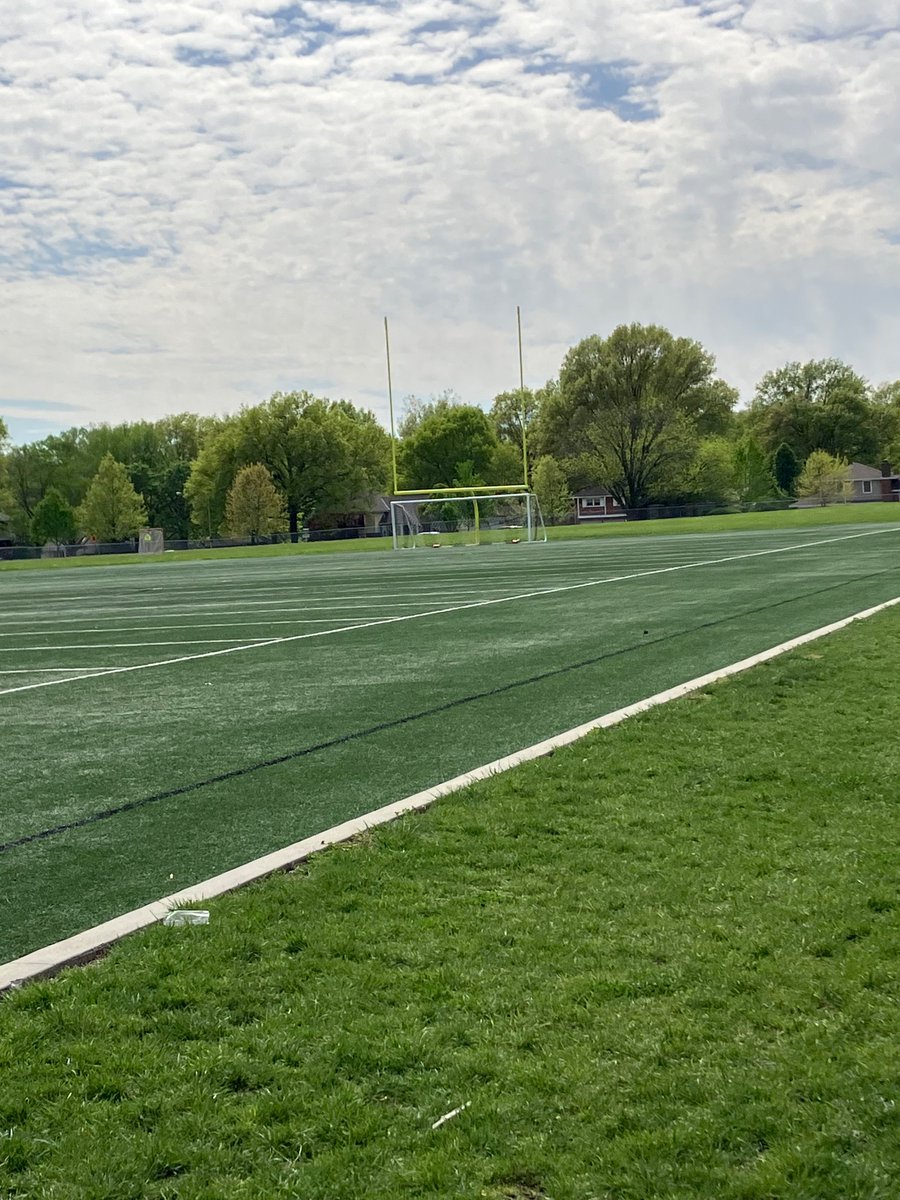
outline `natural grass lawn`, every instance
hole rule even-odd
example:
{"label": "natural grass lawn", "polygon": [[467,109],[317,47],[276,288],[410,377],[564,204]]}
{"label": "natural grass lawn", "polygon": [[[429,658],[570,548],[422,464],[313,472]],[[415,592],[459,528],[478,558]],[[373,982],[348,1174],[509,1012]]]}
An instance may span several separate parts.
{"label": "natural grass lawn", "polygon": [[[612,538],[688,533],[705,534],[731,532],[804,528],[848,524],[897,522],[900,518],[900,506],[889,502],[872,503],[749,513],[725,514],[716,516],[550,527],[546,530],[550,541],[597,537]],[[160,555],[117,554],[111,555],[89,555],[71,558],[0,561],[0,571],[54,569],[215,559],[282,557],[354,552],[390,551],[393,543],[388,536],[334,541],[170,552]],[[444,535],[443,541],[447,546],[471,541],[472,534]]]}
{"label": "natural grass lawn", "polygon": [[[900,617],[893,612],[480,786],[285,875],[214,903],[208,929],[156,929],[121,943],[105,960],[0,1001],[0,1194],[10,1197],[397,1200],[403,1197],[588,1200],[896,1200],[900,1186],[900,918],[897,803]],[[431,1122],[465,1102],[471,1107],[434,1132]]]}

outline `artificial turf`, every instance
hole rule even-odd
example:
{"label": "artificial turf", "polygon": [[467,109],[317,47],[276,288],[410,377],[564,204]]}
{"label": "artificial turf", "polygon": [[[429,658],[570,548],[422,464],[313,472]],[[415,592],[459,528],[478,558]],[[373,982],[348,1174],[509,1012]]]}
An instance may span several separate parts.
{"label": "artificial turf", "polygon": [[[895,1027],[900,988],[896,680],[900,671],[900,616],[894,611],[462,793],[283,875],[212,903],[208,928],[155,929],[122,942],[105,960],[0,1000],[0,1194],[58,1200],[222,1200],[284,1196],[318,1200],[894,1200],[900,1175],[900,1055]],[[435,1120],[465,1104],[463,1112],[434,1131]]]}
{"label": "artificial turf", "polygon": [[[894,596],[900,591],[900,529],[837,529],[587,543],[335,559],[225,563],[17,577],[4,581],[5,624],[0,641],[0,719],[3,731],[2,822],[0,826],[0,961],[4,961],[629,703]],[[65,677],[63,670],[84,666],[105,674]]]}

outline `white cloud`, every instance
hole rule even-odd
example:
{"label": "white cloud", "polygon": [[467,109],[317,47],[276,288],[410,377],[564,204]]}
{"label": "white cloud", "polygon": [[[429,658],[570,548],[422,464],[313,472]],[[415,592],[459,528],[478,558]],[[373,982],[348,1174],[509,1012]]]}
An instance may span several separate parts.
{"label": "white cloud", "polygon": [[0,141],[9,150],[0,172],[4,395],[79,406],[83,420],[134,418],[185,408],[220,412],[289,386],[348,396],[385,414],[381,316],[391,314],[397,392],[454,389],[480,402],[516,381],[514,305],[524,309],[528,375],[534,384],[554,373],[568,344],[625,320],[656,320],[704,341],[718,356],[722,373],[749,394],[756,377],[789,357],[838,354],[875,379],[900,375],[894,344],[898,301],[900,0],[704,0],[420,0],[375,6],[351,0],[151,2],[49,0],[13,14],[0,46]]}

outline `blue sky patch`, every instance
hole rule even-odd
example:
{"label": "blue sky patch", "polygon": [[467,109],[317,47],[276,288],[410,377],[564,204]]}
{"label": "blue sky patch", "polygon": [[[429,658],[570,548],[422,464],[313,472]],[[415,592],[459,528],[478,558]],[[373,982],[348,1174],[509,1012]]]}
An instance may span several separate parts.
{"label": "blue sky patch", "polygon": [[176,48],[175,56],[178,61],[184,65],[196,68],[227,68],[236,63],[247,61],[253,57],[253,51],[240,55],[230,55],[224,52],[210,51],[185,45],[181,45]]}
{"label": "blue sky patch", "polygon": [[113,260],[126,262],[145,258],[150,252],[148,247],[117,245],[101,238],[91,239],[75,237],[52,244],[40,242],[18,260],[5,259],[8,263],[12,261],[20,262],[33,275],[53,275],[64,276],[76,274],[92,262]]}
{"label": "blue sky patch", "polygon": [[654,120],[659,114],[655,105],[637,101],[630,96],[634,83],[629,73],[629,65],[623,62],[616,62],[589,64],[574,64],[550,59],[539,63],[526,66],[526,73],[550,75],[568,75],[572,81],[581,103],[581,107],[613,111],[624,121],[637,122]]}

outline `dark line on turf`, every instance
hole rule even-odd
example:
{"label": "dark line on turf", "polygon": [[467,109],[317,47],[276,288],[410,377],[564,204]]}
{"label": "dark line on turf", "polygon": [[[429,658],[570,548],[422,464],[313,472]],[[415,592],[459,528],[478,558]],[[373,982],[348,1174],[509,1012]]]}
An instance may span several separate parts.
{"label": "dark line on turf", "polygon": [[422,711],[383,722],[281,755],[109,808],[79,819],[23,836],[0,845],[0,854],[34,842],[43,840],[153,804],[195,792],[204,788],[243,777],[261,770],[291,762],[337,746],[366,738],[375,734],[407,725],[477,701],[506,693],[640,650],[763,612],[896,572],[900,565],[876,572],[722,617],[583,660],[437,705]]}

